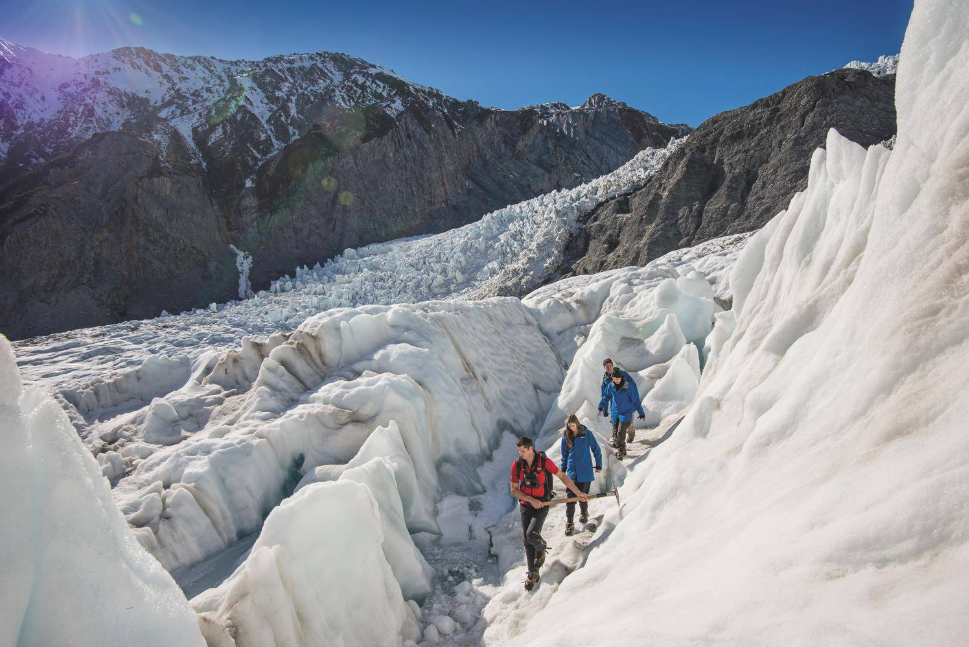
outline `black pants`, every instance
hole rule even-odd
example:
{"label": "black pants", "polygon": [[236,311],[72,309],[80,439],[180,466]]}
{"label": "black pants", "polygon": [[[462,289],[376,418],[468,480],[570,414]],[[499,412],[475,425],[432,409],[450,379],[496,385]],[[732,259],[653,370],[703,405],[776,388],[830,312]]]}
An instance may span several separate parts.
{"label": "black pants", "polygon": [[541,534],[542,527],[550,509],[545,507],[539,509],[533,508],[530,504],[520,505],[523,534],[527,565],[529,571],[535,571],[534,563],[536,555],[546,546]]}
{"label": "black pants", "polygon": [[[566,515],[568,523],[572,523],[576,504],[575,502],[566,503]],[[575,482],[576,487],[582,492],[588,494],[592,482]],[[581,515],[588,515],[588,502],[579,502],[580,510]],[[568,493],[569,498],[573,496],[573,493]]]}
{"label": "black pants", "polygon": [[633,428],[633,421],[621,422],[614,423],[614,434],[617,441],[618,449],[624,453],[626,452],[626,447],[627,435]]}

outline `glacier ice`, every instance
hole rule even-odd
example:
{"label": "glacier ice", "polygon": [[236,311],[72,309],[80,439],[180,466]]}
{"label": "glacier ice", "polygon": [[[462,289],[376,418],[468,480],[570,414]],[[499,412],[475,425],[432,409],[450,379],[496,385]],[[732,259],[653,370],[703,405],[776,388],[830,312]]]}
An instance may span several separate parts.
{"label": "glacier ice", "polygon": [[86,645],[135,644],[204,645],[194,614],[170,575],[136,542],[111,496],[110,489],[97,462],[84,447],[62,408],[43,392],[22,388],[11,345],[0,335],[0,432],[6,443],[0,455],[0,474],[4,478],[3,523],[0,527],[0,562],[3,574],[0,590],[0,645],[82,644]]}
{"label": "glacier ice", "polygon": [[377,503],[383,534],[383,552],[406,599],[423,599],[431,592],[433,572],[415,545],[405,522],[403,507],[397,483],[394,477],[394,466],[388,459],[376,457],[366,463],[347,469],[340,475],[339,480],[348,480],[367,486]]}
{"label": "glacier ice", "polygon": [[[139,540],[169,569],[192,564],[257,529],[273,506],[295,490],[300,481],[328,465],[352,463],[362,449],[361,462],[382,454],[393,462],[408,526],[412,531],[437,530],[429,509],[443,487],[454,488],[455,482],[439,482],[488,457],[504,431],[531,432],[561,384],[563,372],[555,353],[518,299],[497,299],[479,303],[433,302],[425,304],[338,309],[307,320],[297,332],[268,352],[248,390],[229,397],[211,412],[206,427],[188,442],[161,449],[140,461],[115,490],[124,513],[137,515]],[[161,496],[166,514],[150,519],[143,500],[154,499],[156,482],[166,484]],[[366,443],[375,432],[371,450]]]}
{"label": "glacier ice", "polygon": [[347,479],[335,482],[311,484],[275,508],[268,518],[248,558],[226,582],[194,598],[192,604],[199,615],[202,631],[209,645],[231,646],[340,644],[346,647],[399,646],[403,639],[420,639],[420,624],[404,598],[384,553],[379,504],[368,487]]}
{"label": "glacier ice", "polygon": [[[575,323],[589,316],[589,305],[598,305],[596,317],[572,357],[563,385],[543,424],[539,445],[561,430],[564,418],[575,412],[582,418],[600,424],[596,413],[605,358],[610,358],[633,376],[643,400],[648,402],[650,391],[660,382],[666,380],[662,390],[647,408],[647,424],[656,425],[666,416],[683,410],[695,394],[700,368],[696,345],[704,343],[712,328],[715,314],[720,308],[715,301],[715,291],[704,276],[689,266],[682,268],[684,275],[674,266],[652,265],[608,273],[576,292],[567,285],[553,286],[525,299],[524,303],[536,312],[536,319],[550,338],[559,340],[560,353],[572,351],[567,339]],[[677,366],[667,380],[671,363]],[[689,348],[693,350],[675,362]],[[696,375],[691,364],[695,357]],[[731,255],[720,257],[722,262]]]}

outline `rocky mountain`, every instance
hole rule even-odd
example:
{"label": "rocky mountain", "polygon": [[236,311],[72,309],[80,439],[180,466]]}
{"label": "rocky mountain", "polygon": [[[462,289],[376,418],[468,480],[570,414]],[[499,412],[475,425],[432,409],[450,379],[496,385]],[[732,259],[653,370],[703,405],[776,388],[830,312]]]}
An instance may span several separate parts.
{"label": "rocky mountain", "polygon": [[44,53],[0,40],[0,309],[0,332],[14,338],[150,316],[233,298],[239,289],[234,246],[253,255],[251,278],[256,289],[297,266],[322,261],[343,249],[405,236],[433,233],[473,221],[488,211],[557,189],[571,187],[614,170],[645,147],[660,147],[692,130],[685,125],[665,125],[648,114],[598,94],[577,108],[552,103],[508,112],[446,96],[437,90],[405,81],[391,71],[343,54],[321,53],[278,56],[255,62],[161,54],[141,48],[124,48],[78,59]]}
{"label": "rocky mountain", "polygon": [[642,189],[607,202],[589,214],[567,245],[564,263],[556,276],[595,273],[605,269],[644,264],[669,252],[721,236],[756,230],[787,206],[793,194],[806,188],[811,155],[824,144],[828,129],[834,128],[848,139],[867,146],[887,140],[895,134],[894,75],[875,75],[859,69],[842,69],[820,76],[810,77],[743,108],[721,113],[704,122],[646,183]]}

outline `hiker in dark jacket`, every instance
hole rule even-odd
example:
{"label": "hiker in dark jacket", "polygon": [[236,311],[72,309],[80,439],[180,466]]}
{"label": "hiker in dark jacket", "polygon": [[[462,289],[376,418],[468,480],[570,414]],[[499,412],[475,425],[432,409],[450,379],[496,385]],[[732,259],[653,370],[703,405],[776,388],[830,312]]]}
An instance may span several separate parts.
{"label": "hiker in dark jacket", "polygon": [[[595,474],[602,471],[602,455],[597,441],[591,431],[581,424],[577,416],[573,413],[567,419],[561,443],[561,460],[560,469],[571,478],[581,492],[588,493]],[[572,535],[574,531],[573,521],[576,502],[568,502],[566,506],[566,535]],[[584,524],[588,522],[588,502],[581,501],[579,523]],[[593,467],[592,457],[596,463]]]}
{"label": "hiker in dark jacket", "polygon": [[[639,399],[638,388],[635,382],[627,372],[615,366],[614,362],[611,358],[607,358],[603,360],[604,372],[600,388],[601,392],[601,397],[599,409],[599,413],[605,417],[609,417],[608,411],[603,411],[602,401],[605,397],[607,388],[612,382],[612,374],[617,370],[621,373],[625,380],[627,380],[631,388],[635,390],[635,398]],[[612,436],[610,444],[614,449],[619,447],[618,435],[619,423],[619,419],[614,408],[611,415],[612,430]]]}
{"label": "hiker in dark jacket", "polygon": [[611,383],[607,388],[605,394],[600,402],[599,408],[608,414],[611,409],[618,418],[619,422],[617,433],[618,448],[617,457],[621,460],[626,456],[626,443],[634,441],[634,435],[632,413],[637,412],[640,420],[645,420],[645,414],[636,388],[632,380],[625,378],[622,371],[615,370],[612,375]]}

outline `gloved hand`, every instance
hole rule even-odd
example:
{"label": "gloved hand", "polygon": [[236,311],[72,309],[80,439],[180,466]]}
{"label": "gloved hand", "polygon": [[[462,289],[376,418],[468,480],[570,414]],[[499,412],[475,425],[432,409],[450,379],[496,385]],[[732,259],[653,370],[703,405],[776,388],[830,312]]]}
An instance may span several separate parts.
{"label": "gloved hand", "polygon": [[638,418],[640,421],[644,421],[645,420],[645,416],[643,415],[638,416]]}
{"label": "gloved hand", "polygon": [[609,413],[606,411],[602,411],[603,418],[604,417],[609,417]]}

